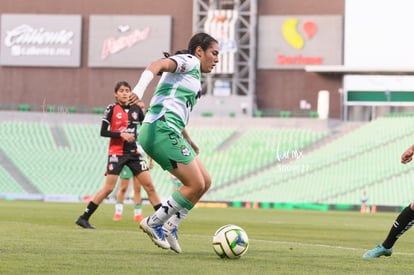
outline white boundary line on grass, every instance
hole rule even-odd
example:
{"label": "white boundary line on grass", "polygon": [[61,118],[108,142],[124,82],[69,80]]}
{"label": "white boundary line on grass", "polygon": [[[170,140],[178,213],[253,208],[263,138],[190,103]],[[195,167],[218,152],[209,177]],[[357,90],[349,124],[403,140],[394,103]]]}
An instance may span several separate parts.
{"label": "white boundary line on grass", "polygon": [[[318,247],[330,249],[348,250],[353,251],[366,251],[369,249],[338,246],[337,246],[322,244],[308,243],[298,242],[276,241],[278,240],[266,240],[252,239],[248,239],[255,242],[268,243],[286,245],[301,246],[314,247]],[[211,238],[211,237],[207,235],[187,234],[183,234],[183,236],[198,238],[202,237]],[[26,224],[35,225],[39,225],[40,227],[40,224],[36,224],[24,222],[2,221],[1,220],[0,224],[5,223]],[[414,256],[414,253],[402,252],[393,252],[393,254],[412,256]],[[117,231],[119,230],[111,230],[113,231]],[[118,231],[120,232],[124,232],[126,231]]]}
{"label": "white boundary line on grass", "polygon": [[[284,245],[302,246],[313,247],[318,247],[330,249],[346,250],[355,251],[366,251],[369,249],[360,248],[346,247],[340,246],[336,246],[324,244],[307,243],[297,242],[278,241],[276,240],[267,240],[251,239],[249,238],[250,241],[265,243],[279,244]],[[414,253],[400,252],[393,252],[393,254],[403,255],[414,256]],[[196,237],[198,238],[205,235],[184,234],[185,236]]]}

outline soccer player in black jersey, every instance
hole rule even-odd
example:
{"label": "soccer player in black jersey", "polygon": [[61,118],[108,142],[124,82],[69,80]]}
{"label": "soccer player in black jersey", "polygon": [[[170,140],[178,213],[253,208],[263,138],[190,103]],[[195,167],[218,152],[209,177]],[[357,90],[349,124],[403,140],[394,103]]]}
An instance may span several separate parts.
{"label": "soccer player in black jersey", "polygon": [[110,138],[108,153],[108,159],[106,173],[107,174],[104,185],[94,196],[87,206],[82,215],[77,218],[76,224],[87,229],[95,229],[95,227],[89,223],[89,219],[96,210],[99,205],[114,189],[121,171],[126,164],[129,167],[135,177],[139,180],[147,194],[150,202],[156,210],[161,206],[160,199],[154,187],[145,158],[139,153],[136,141],[137,139],[137,125],[141,123],[144,118],[144,113],[138,105],[128,105],[129,98],[131,94],[131,88],[128,82],[122,81],[116,84],[114,94],[117,101],[107,106],[102,121],[101,132],[101,136]]}
{"label": "soccer player in black jersey", "polygon": [[[393,247],[399,238],[414,225],[414,202],[403,209],[397,217],[390,229],[388,234],[385,240],[381,244],[377,244],[377,246],[371,250],[367,251],[363,256],[363,258],[377,258],[381,256],[391,256],[393,251]],[[414,145],[412,145],[401,155],[401,163],[406,164],[413,160],[412,159],[414,154]]]}

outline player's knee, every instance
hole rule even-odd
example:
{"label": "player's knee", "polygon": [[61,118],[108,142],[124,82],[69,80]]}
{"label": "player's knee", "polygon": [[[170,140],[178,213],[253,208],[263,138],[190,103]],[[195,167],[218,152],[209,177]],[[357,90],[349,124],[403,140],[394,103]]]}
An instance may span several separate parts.
{"label": "player's knee", "polygon": [[153,193],[156,192],[155,188],[153,184],[146,184],[144,185],[144,184],[142,185],[147,194],[149,193]]}
{"label": "player's knee", "polygon": [[114,188],[115,187],[109,186],[107,187],[106,187],[104,192],[105,192],[106,195],[108,195],[113,192]]}
{"label": "player's knee", "polygon": [[204,193],[208,191],[211,185],[211,178],[209,177],[205,179],[204,189]]}
{"label": "player's knee", "polygon": [[203,180],[194,185],[193,186],[193,190],[194,194],[200,197],[208,190],[210,183],[206,181],[203,178]]}
{"label": "player's knee", "polygon": [[204,193],[204,187],[200,186],[196,186],[198,187],[193,189],[193,194],[197,196],[199,199]]}

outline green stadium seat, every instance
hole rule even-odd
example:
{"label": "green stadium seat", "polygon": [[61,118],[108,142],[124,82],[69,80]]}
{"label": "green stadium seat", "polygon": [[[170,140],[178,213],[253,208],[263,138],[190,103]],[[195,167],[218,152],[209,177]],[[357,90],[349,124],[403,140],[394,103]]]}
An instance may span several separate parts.
{"label": "green stadium seat", "polygon": [[318,112],[314,111],[310,111],[309,113],[309,117],[312,118],[318,118],[319,116]]}
{"label": "green stadium seat", "polygon": [[50,112],[55,112],[56,106],[54,105],[48,105],[47,107],[47,111]]}
{"label": "green stadium seat", "polygon": [[291,116],[291,112],[289,111],[280,111],[279,113],[279,117],[286,118],[290,117]]}
{"label": "green stadium seat", "polygon": [[213,116],[213,112],[202,112],[202,116],[205,117],[212,117]]}
{"label": "green stadium seat", "polygon": [[[304,128],[254,127],[241,130],[233,127],[193,126],[188,129],[191,137],[201,148],[200,158],[211,175],[213,183],[211,188],[202,200],[227,201],[295,202],[338,204],[359,204],[361,194],[366,191],[370,198],[370,202],[377,205],[398,205],[410,203],[411,179],[414,175],[410,166],[399,164],[400,153],[411,143],[414,132],[414,117],[396,116],[378,119],[350,131],[327,143],[320,143],[316,149],[306,151],[307,147],[321,141],[328,133]],[[56,127],[56,123],[40,122],[23,122],[9,121],[0,123],[0,147],[20,172],[28,178],[43,194],[56,194],[81,196],[93,194],[103,185],[107,154],[108,139],[99,136],[99,125],[66,122],[59,124],[67,144],[61,147],[52,133],[51,126]],[[168,173],[157,165],[150,171],[160,197],[164,198],[171,194],[172,187]],[[25,192],[11,176],[0,165],[0,194]],[[295,158],[294,152],[305,151],[303,157]]]}
{"label": "green stadium seat", "polygon": [[31,109],[30,105],[26,104],[20,104],[19,106],[18,104],[18,109],[19,111],[23,111],[26,112],[31,110]]}
{"label": "green stadium seat", "polygon": [[96,107],[97,108],[93,108],[92,113],[95,114],[103,114],[105,110],[104,108]]}

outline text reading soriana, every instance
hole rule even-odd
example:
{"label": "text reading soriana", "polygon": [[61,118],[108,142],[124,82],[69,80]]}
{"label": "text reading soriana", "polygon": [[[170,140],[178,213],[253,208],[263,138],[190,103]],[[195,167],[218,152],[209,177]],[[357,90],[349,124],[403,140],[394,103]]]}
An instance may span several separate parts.
{"label": "text reading soriana", "polygon": [[278,54],[276,62],[280,65],[321,65],[323,61],[322,57],[311,56],[313,57],[307,56],[298,55],[296,56],[286,56],[282,54]]}

